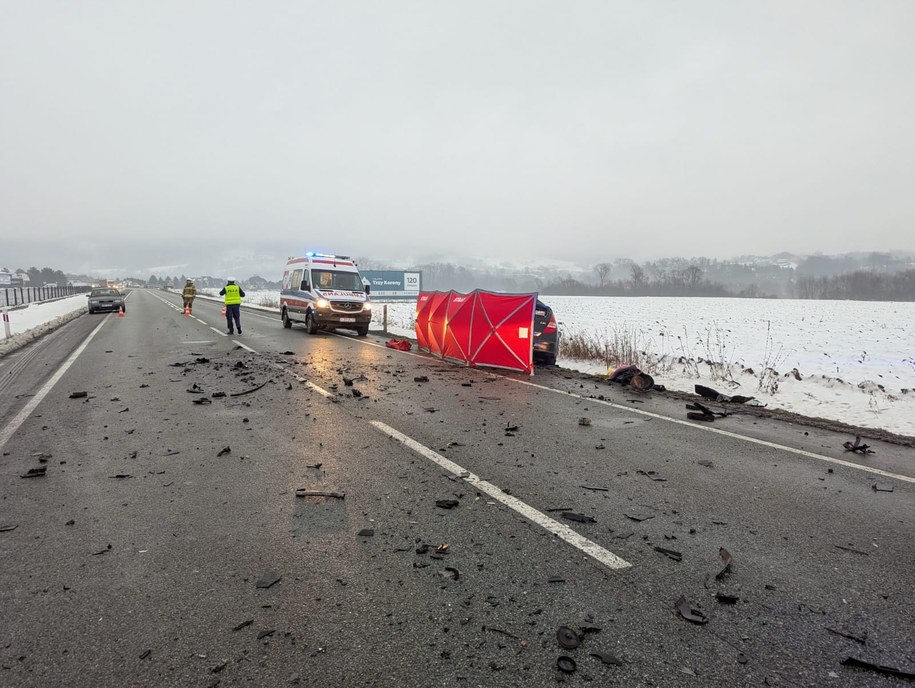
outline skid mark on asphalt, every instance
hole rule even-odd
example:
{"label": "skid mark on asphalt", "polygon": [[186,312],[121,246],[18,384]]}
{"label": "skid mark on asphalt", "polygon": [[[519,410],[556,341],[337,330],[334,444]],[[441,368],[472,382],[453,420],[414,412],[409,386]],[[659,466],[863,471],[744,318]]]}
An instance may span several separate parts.
{"label": "skid mark on asphalt", "polygon": [[109,319],[105,318],[84,340],[37,393],[33,396],[25,406],[0,433],[0,449],[2,449],[16,431],[57,383],[85,349],[98,332]]}
{"label": "skid mark on asphalt", "polygon": [[759,445],[834,464],[870,473],[884,477],[896,479],[906,482],[915,483],[915,477],[911,477],[892,473],[878,469],[784,445],[743,435],[733,432],[705,426],[700,426],[687,421],[602,400],[548,387],[534,383],[505,377],[509,381],[546,391],[568,396],[586,401],[590,403],[601,404],[616,409],[643,416],[661,420],[685,426],[698,431],[708,432]]}
{"label": "skid mark on asphalt", "polygon": [[507,494],[496,486],[467,471],[462,467],[380,421],[370,421],[378,430],[392,438],[472,485],[477,489],[523,516],[611,569],[620,569],[630,567],[630,563],[579,534],[567,526],[556,521],[518,499]]}

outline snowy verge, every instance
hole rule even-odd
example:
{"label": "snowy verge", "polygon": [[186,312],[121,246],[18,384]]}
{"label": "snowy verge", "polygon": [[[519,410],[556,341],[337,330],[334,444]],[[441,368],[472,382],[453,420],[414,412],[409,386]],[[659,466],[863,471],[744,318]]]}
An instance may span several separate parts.
{"label": "snowy verge", "polygon": [[[85,295],[79,295],[51,301],[29,304],[28,307],[9,311],[8,314],[11,331],[11,337],[0,339],[0,356],[6,355],[30,343],[87,312],[87,301]],[[0,330],[0,336],[5,335],[5,330]]]}

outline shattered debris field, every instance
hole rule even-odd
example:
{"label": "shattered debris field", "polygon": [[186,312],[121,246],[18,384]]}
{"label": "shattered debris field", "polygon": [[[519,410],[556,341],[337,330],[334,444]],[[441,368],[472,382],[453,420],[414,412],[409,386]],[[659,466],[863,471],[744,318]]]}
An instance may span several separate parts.
{"label": "shattered debris field", "polygon": [[538,368],[535,376],[464,367],[384,345],[391,337],[284,330],[278,318],[243,310],[244,337],[225,337],[218,304],[203,302],[186,318],[175,295],[135,291],[126,316],[80,317],[34,344],[0,359],[0,686],[553,686],[911,686],[915,664],[911,611],[915,604],[915,474],[912,448],[853,429],[807,425],[706,398],[639,390],[556,368]]}

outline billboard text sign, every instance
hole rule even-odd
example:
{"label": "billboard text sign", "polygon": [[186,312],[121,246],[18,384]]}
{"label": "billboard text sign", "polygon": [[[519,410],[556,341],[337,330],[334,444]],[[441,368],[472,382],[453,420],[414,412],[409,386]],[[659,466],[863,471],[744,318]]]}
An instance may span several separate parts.
{"label": "billboard text sign", "polygon": [[371,286],[371,297],[376,298],[394,298],[413,299],[417,298],[422,288],[421,271],[385,271],[367,270],[359,272]]}

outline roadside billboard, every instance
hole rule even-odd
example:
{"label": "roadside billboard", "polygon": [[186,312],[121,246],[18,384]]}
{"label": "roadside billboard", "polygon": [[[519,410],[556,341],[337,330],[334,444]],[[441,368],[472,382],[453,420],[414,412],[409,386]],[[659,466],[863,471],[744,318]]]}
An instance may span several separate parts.
{"label": "roadside billboard", "polygon": [[359,270],[362,276],[371,287],[371,298],[376,299],[417,299],[422,288],[422,271],[397,271]]}

